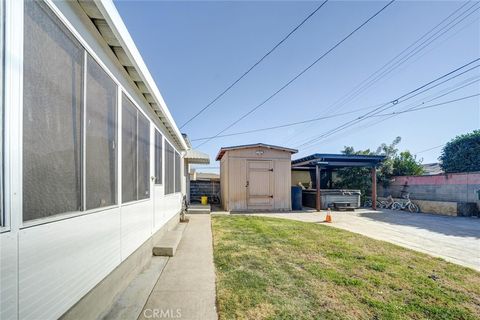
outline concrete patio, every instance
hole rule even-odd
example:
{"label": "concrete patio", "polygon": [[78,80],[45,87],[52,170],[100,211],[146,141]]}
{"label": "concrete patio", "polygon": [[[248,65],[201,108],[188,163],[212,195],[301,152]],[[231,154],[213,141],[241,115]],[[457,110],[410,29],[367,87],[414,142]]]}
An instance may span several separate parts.
{"label": "concrete patio", "polygon": [[[387,241],[401,246],[442,258],[448,261],[480,271],[480,219],[464,217],[454,217],[420,213],[416,214],[389,210],[376,211],[360,209],[353,212],[332,212],[333,224],[325,223],[324,225],[343,229],[370,237],[375,239]],[[326,212],[307,212],[279,213],[259,213],[254,215],[283,218],[315,223],[321,223],[325,220]]]}

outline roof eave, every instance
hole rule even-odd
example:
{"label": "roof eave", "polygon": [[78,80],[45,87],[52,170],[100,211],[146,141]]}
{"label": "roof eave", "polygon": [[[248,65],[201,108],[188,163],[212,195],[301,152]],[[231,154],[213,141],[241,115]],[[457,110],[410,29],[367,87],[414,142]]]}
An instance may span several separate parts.
{"label": "roof eave", "polygon": [[241,145],[236,146],[226,147],[222,147],[219,151],[216,157],[216,161],[222,160],[221,159],[226,151],[241,149],[256,148],[262,147],[264,148],[278,150],[282,151],[289,152],[292,154],[296,153],[299,151],[296,149],[289,148],[278,146],[265,144],[263,143],[257,143],[253,144]]}
{"label": "roof eave", "polygon": [[[176,142],[184,151],[189,149],[170,112],[167,107],[165,102],[154,80],[147,67],[134,42],[117,10],[112,0],[93,0],[86,3],[94,3],[102,17],[105,21],[124,52],[128,61],[133,67],[142,81],[131,79],[136,83],[141,82],[147,92],[142,92],[153,110],[160,120],[165,126]],[[147,95],[151,96],[152,101],[148,101]],[[78,1],[85,4],[86,1]]]}

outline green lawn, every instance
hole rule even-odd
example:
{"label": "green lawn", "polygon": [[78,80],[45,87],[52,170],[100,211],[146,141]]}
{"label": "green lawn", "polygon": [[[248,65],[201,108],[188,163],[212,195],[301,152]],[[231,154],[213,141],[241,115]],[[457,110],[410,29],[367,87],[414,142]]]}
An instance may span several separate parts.
{"label": "green lawn", "polygon": [[214,257],[217,279],[217,302],[220,319],[463,319],[480,319],[480,273],[427,255],[345,231],[321,225],[273,218],[238,216],[213,216],[212,221],[214,240]]}

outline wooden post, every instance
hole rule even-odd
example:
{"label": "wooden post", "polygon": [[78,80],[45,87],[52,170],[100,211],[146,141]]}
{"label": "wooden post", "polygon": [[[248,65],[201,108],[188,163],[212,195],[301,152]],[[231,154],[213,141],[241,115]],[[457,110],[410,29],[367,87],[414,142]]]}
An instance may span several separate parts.
{"label": "wooden post", "polygon": [[321,169],[319,165],[316,165],[316,210],[319,212],[321,209],[321,205],[320,188],[320,184],[321,178],[320,180],[321,174]]}
{"label": "wooden post", "polygon": [[374,210],[378,209],[376,208],[377,194],[377,182],[376,171],[376,167],[373,167],[371,170],[372,182],[372,209]]}

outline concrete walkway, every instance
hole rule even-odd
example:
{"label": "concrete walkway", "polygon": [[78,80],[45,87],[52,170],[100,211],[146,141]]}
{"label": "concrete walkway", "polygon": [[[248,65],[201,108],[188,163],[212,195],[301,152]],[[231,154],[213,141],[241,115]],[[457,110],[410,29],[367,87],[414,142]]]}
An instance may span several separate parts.
{"label": "concrete walkway", "polygon": [[212,237],[210,215],[197,214],[189,216],[190,221],[186,228],[181,241],[174,257],[170,258],[159,278],[144,307],[138,319],[200,319],[204,320],[217,319],[216,309],[215,276],[213,257]]}
{"label": "concrete walkway", "polygon": [[[480,271],[480,219],[476,218],[442,216],[429,214],[414,214],[390,210],[374,211],[361,209],[354,212],[332,212],[333,223],[324,225],[340,228],[368,236],[375,239],[387,241],[401,246],[439,257],[451,262],[472,268]],[[264,216],[290,219],[308,222],[319,223],[324,222],[326,214],[323,210],[321,213],[305,212],[260,214]]]}

